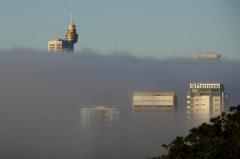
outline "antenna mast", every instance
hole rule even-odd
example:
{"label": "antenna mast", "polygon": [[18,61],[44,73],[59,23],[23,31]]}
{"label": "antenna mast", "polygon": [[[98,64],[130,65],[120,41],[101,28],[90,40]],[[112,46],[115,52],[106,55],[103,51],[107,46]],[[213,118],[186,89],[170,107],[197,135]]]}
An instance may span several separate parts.
{"label": "antenna mast", "polygon": [[73,13],[71,11],[71,25],[73,25]]}

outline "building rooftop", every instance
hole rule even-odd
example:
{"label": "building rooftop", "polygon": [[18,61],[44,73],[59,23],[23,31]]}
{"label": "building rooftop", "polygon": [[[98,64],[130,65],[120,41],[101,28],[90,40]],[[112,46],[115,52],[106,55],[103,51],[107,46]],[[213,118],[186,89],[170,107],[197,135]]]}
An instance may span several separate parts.
{"label": "building rooftop", "polygon": [[195,88],[202,89],[200,88],[205,89],[207,88],[212,89],[218,89],[224,86],[222,85],[224,84],[219,83],[215,82],[217,83],[211,82],[191,82],[189,85],[190,88]]}
{"label": "building rooftop", "polygon": [[174,92],[134,92],[134,96],[176,96],[176,93]]}
{"label": "building rooftop", "polygon": [[112,110],[110,111],[115,111],[118,109],[114,107],[111,107],[101,106],[98,106],[94,107],[82,107],[81,110],[98,110],[109,111]]}
{"label": "building rooftop", "polygon": [[56,39],[58,38],[49,40],[49,43],[51,41],[55,42],[60,41],[58,42],[65,41],[67,40],[63,39]]}
{"label": "building rooftop", "polygon": [[197,55],[197,59],[207,59],[212,60],[210,59],[215,60],[222,58],[221,57],[221,55],[217,53],[213,52],[201,52],[203,53],[198,53]]}

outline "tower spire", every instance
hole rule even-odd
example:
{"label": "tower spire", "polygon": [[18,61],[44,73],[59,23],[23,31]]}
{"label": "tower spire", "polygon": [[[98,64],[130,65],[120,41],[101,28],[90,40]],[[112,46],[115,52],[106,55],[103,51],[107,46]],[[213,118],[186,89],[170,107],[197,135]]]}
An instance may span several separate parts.
{"label": "tower spire", "polygon": [[73,13],[71,11],[71,25],[73,25]]}
{"label": "tower spire", "polygon": [[65,35],[66,39],[66,41],[68,41],[71,46],[71,47],[72,52],[74,48],[73,46],[78,40],[78,35],[76,31],[76,27],[73,22],[73,12],[71,12],[71,23],[68,25],[67,32]]}

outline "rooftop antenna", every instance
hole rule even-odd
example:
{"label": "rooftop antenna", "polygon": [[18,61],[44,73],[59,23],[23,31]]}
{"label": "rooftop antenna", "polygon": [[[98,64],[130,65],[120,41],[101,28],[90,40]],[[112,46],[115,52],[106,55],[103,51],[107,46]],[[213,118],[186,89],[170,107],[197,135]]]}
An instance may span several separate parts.
{"label": "rooftop antenna", "polygon": [[116,54],[116,41],[114,39],[114,52],[113,53],[115,57]]}
{"label": "rooftop antenna", "polygon": [[116,40],[114,40],[114,50],[113,54],[116,55],[120,54],[119,53],[119,49],[118,49]]}
{"label": "rooftop antenna", "polygon": [[71,25],[73,25],[73,12],[71,12]]}

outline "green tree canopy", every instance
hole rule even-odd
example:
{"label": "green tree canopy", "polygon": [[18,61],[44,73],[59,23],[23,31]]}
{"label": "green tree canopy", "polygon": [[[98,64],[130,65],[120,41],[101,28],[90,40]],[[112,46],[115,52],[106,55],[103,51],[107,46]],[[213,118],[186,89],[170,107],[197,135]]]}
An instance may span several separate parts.
{"label": "green tree canopy", "polygon": [[154,157],[150,159],[240,159],[240,104],[236,107],[231,107],[228,114],[223,113],[219,116],[211,119],[209,124],[204,123],[197,127],[190,130],[189,134],[185,137],[178,137],[169,144],[167,145],[163,144],[163,147],[168,150],[168,154],[158,157]]}

